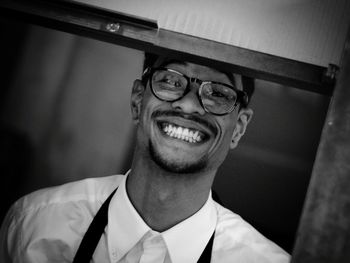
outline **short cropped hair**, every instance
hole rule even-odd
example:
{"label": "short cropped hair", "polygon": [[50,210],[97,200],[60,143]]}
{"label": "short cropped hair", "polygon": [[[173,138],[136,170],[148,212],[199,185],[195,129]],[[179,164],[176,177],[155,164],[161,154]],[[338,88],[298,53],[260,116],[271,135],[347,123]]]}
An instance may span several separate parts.
{"label": "short cropped hair", "polygon": [[[247,106],[250,102],[250,101],[255,89],[255,82],[253,78],[241,75],[232,72],[220,70],[219,71],[227,75],[230,80],[234,86],[237,86],[235,76],[241,76],[242,85],[243,91],[247,92],[248,98],[248,102]],[[150,67],[153,67],[160,57],[161,56],[151,53],[145,52],[145,57],[144,61],[143,70],[144,70]],[[148,80],[144,79],[143,78],[143,82],[145,86],[147,81]],[[166,60],[165,60],[165,62],[170,62]],[[158,65],[156,66],[160,66],[162,65]]]}

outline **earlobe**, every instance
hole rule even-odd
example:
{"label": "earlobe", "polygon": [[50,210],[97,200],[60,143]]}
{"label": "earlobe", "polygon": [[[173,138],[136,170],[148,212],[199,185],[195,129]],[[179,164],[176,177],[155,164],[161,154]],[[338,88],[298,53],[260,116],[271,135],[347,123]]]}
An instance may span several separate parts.
{"label": "earlobe", "polygon": [[139,80],[135,80],[133,84],[132,92],[131,97],[131,110],[132,118],[136,124],[137,123],[138,123],[141,110],[142,106],[142,102],[145,89],[145,88],[141,81]]}
{"label": "earlobe", "polygon": [[253,115],[253,110],[249,108],[242,108],[238,114],[236,126],[233,132],[231,141],[230,145],[230,149],[235,149],[233,148],[237,147],[238,143],[244,134],[249,123]]}

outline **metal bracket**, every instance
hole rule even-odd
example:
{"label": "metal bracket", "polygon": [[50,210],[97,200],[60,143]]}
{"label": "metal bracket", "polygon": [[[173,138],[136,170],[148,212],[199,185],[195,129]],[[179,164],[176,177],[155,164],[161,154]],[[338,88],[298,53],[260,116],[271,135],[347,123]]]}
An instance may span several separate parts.
{"label": "metal bracket", "polygon": [[270,81],[331,96],[333,91],[337,67],[333,66],[328,69],[324,67],[275,56],[222,43],[159,28],[156,21],[141,18],[85,4],[64,0],[52,0],[48,1],[42,0],[0,0],[0,15],[71,33],[148,52],[175,58],[179,58],[233,72],[249,77]]}
{"label": "metal bracket", "polygon": [[329,84],[335,84],[338,73],[340,68],[337,65],[333,64],[329,64],[327,69],[325,71],[323,76],[322,81]]}

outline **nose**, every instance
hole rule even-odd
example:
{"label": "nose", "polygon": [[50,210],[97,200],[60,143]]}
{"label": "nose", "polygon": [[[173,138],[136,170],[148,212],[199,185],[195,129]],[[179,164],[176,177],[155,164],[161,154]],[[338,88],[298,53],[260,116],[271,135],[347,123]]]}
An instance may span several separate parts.
{"label": "nose", "polygon": [[201,105],[198,94],[198,88],[194,87],[194,84],[191,84],[191,90],[183,97],[179,100],[176,101],[172,103],[172,107],[176,109],[176,110],[180,110],[185,113],[191,114],[195,114],[204,115],[205,111]]}

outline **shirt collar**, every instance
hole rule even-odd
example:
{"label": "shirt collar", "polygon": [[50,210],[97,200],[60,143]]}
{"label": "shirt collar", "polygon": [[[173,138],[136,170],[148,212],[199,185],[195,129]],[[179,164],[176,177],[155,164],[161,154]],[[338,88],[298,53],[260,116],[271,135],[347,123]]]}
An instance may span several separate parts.
{"label": "shirt collar", "polygon": [[[201,209],[191,216],[173,227],[161,233],[167,247],[172,263],[193,262],[197,262],[206,245],[215,229],[217,218],[217,212],[210,193],[208,199]],[[121,182],[117,190],[110,203],[108,214],[107,237],[108,241],[108,245],[111,262],[118,261],[144,237],[146,233],[150,231],[154,232],[143,220],[135,209],[130,201],[126,191],[126,183],[127,175]]]}
{"label": "shirt collar", "polygon": [[168,248],[169,253],[172,263],[193,262],[197,262],[215,229],[217,221],[217,212],[210,192],[209,197],[203,207],[190,217],[171,228],[163,232],[162,235]]}

